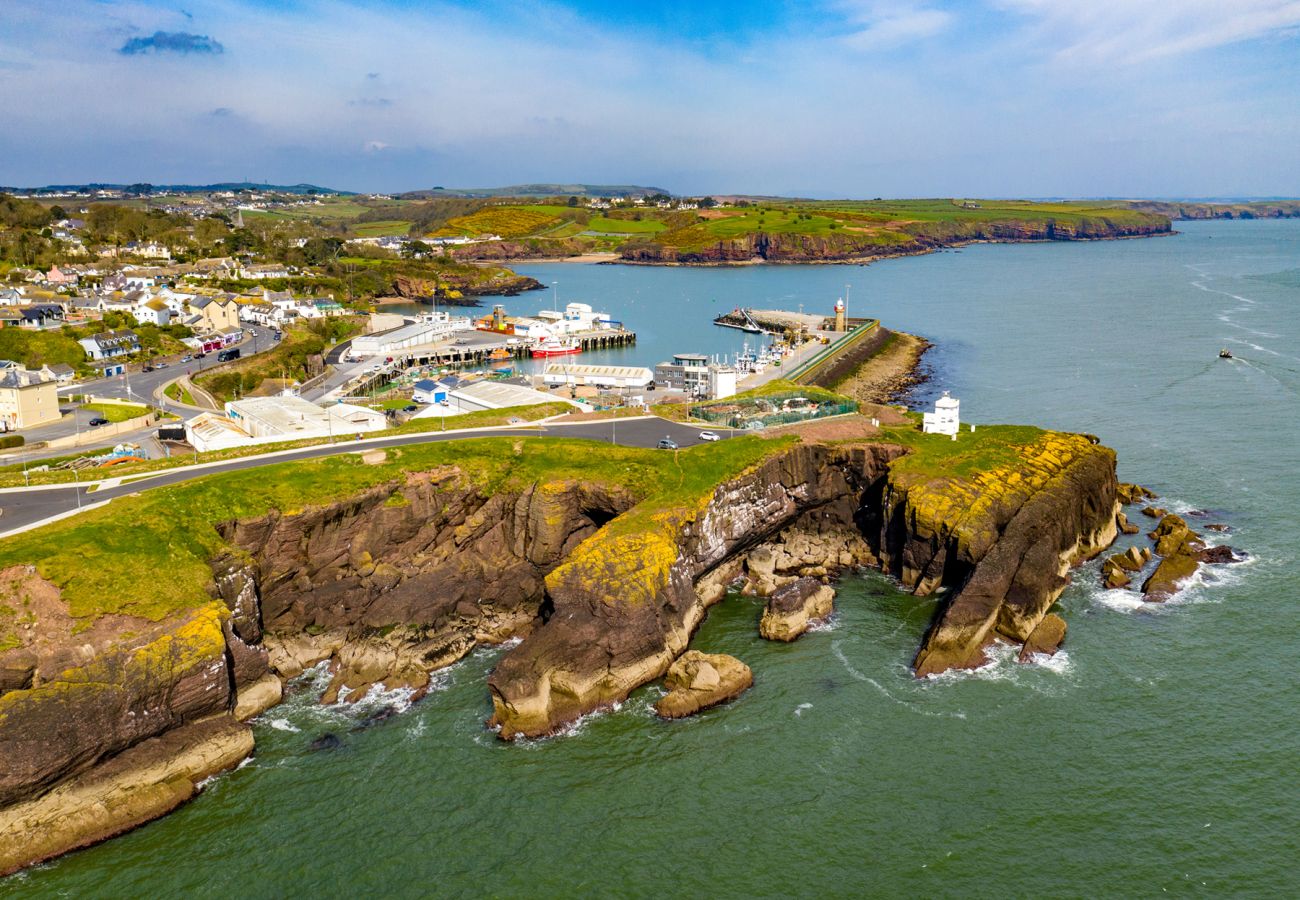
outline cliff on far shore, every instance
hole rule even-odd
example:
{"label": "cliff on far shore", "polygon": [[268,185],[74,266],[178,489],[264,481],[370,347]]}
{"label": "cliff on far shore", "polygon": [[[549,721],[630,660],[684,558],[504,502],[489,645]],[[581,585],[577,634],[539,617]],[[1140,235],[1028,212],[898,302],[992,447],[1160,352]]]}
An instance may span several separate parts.
{"label": "cliff on far shore", "polygon": [[890,257],[917,254],[973,242],[1014,242],[1100,240],[1158,235],[1172,232],[1169,219],[1161,215],[1149,215],[1139,221],[1113,219],[1102,216],[1083,217],[1077,221],[1031,220],[968,221],[952,220],[901,223],[895,231],[856,232],[849,228],[826,234],[756,232],[702,246],[681,247],[652,240],[630,241],[622,246],[619,257],[624,261],[648,264],[719,264],[761,261],[779,263],[858,262]]}

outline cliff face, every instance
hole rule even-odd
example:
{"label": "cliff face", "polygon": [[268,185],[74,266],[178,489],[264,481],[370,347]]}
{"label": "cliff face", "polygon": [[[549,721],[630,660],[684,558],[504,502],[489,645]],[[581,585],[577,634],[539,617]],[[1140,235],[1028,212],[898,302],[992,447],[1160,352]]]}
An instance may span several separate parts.
{"label": "cliff face", "polygon": [[[542,289],[543,285],[533,278],[512,273],[489,279],[478,279],[446,273],[436,281],[402,275],[396,276],[392,288],[396,296],[412,299],[422,299],[434,297],[441,306],[478,306],[477,296],[517,295],[525,291]],[[450,296],[449,291],[457,291],[461,296]]]}
{"label": "cliff face", "polygon": [[185,802],[203,777],[234,765],[252,749],[251,731],[239,722],[279,699],[279,681],[327,659],[334,676],[325,700],[355,698],[377,683],[423,691],[431,671],[459,659],[477,644],[522,637],[489,678],[494,723],[504,738],[547,734],[661,676],[684,651],[707,610],[739,576],[764,595],[801,577],[823,578],[854,564],[880,567],[916,593],[951,590],[916,658],[917,675],[976,665],[995,636],[1024,643],[1044,619],[1073,565],[1111,542],[1117,509],[1114,453],[1083,436],[1046,433],[970,474],[925,470],[921,453],[892,443],[795,443],[685,506],[649,507],[621,488],[561,479],[494,493],[477,487],[454,468],[414,473],[327,505],[224,522],[217,527],[226,549],[212,560],[211,600],[158,622],[106,616],[78,635],[56,588],[26,566],[0,571],[0,599],[18,598],[37,612],[38,626],[0,654],[0,873],[118,833]]}
{"label": "cliff face", "polygon": [[1025,460],[988,472],[975,483],[934,483],[890,470],[905,448],[878,444],[849,450],[815,445],[800,446],[718,489],[697,515],[658,523],[658,531],[596,535],[546,580],[555,615],[504,658],[490,678],[496,724],[504,737],[545,734],[589,711],[623,700],[634,688],[661,676],[686,645],[708,606],[722,595],[708,573],[727,570],[725,563],[766,540],[794,548],[783,572],[765,556],[766,573],[788,582],[799,575],[824,575],[847,564],[876,563],[918,594],[948,586],[955,594],[938,616],[916,660],[917,676],[982,664],[984,647],[998,635],[1023,643],[1068,582],[1068,567],[1102,551],[1113,540],[1116,507],[1114,453],[1078,435],[1051,435],[1026,452]]}
{"label": "cliff face", "polygon": [[234,601],[236,632],[252,641],[266,633],[274,667],[287,676],[325,658],[335,658],[336,689],[346,687],[355,695],[379,680],[423,689],[430,670],[455,662],[480,642],[497,642],[531,630],[544,601],[543,578],[580,542],[634,503],[631,497],[616,489],[568,482],[554,482],[489,496],[461,485],[454,470],[411,475],[403,485],[381,485],[347,501],[290,515],[278,513],[222,526],[223,537],[238,551],[215,564],[224,597],[248,597],[246,609]]}
{"label": "cliff face", "polygon": [[650,241],[631,241],[621,249],[621,258],[627,262],[670,264],[722,264],[754,261],[794,263],[855,261],[914,254],[974,241],[1000,241],[1013,242],[1095,240],[1168,234],[1172,229],[1169,219],[1154,214],[1141,221],[1123,221],[1102,217],[1090,217],[1073,221],[1037,220],[910,222],[899,224],[897,232],[862,232],[849,227],[827,234],[773,233],[759,232],[701,247],[682,248]]}
{"label": "cliff face", "polygon": [[865,484],[884,476],[888,459],[903,452],[902,448],[879,445],[852,452],[847,466],[831,464],[837,454],[824,446],[798,447],[761,465],[754,471],[717,489],[701,510],[626,533],[605,533],[583,545],[547,579],[547,590],[555,611],[546,624],[503,658],[489,680],[494,706],[493,722],[505,737],[545,734],[587,712],[624,699],[632,689],[661,676],[685,647],[708,606],[722,598],[716,582],[697,592],[695,583],[736,555],[782,529],[808,509],[862,493]]}

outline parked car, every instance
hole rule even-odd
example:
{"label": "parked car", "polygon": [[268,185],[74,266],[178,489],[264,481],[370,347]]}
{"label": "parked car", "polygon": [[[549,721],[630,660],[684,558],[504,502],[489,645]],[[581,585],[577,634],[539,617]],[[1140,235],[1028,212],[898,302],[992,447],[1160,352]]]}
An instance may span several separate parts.
{"label": "parked car", "polygon": [[108,424],[108,419],[97,416],[90,419],[88,423],[90,427],[96,427]]}
{"label": "parked car", "polygon": [[152,372],[156,368],[152,365],[144,365],[142,371],[148,373]]}
{"label": "parked car", "polygon": [[675,441],[668,437],[665,438],[658,441],[657,446],[658,449],[664,449],[675,450],[679,449],[679,445]]}
{"label": "parked car", "polygon": [[720,436],[715,432],[706,430],[699,433],[698,438],[702,441],[707,441],[711,442],[720,440]]}
{"label": "parked car", "polygon": [[194,354],[194,359],[201,359],[205,358],[207,354],[204,352],[199,352]]}

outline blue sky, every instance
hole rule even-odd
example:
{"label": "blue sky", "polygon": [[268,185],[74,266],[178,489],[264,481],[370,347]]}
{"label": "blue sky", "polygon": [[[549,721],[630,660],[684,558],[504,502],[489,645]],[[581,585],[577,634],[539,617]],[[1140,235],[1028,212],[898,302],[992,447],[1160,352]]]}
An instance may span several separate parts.
{"label": "blue sky", "polygon": [[812,196],[1300,196],[1300,0],[808,0],[804,2],[504,2],[359,0],[4,0],[0,35],[0,185],[98,181],[306,181],[358,191],[545,181],[651,184],[684,193],[761,193]]}

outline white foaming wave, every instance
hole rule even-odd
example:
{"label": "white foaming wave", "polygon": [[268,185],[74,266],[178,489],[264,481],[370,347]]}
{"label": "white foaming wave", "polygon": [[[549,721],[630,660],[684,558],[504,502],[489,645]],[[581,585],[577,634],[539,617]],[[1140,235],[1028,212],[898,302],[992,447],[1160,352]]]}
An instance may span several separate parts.
{"label": "white foaming wave", "polygon": [[1019,662],[1020,647],[998,638],[984,650],[986,663],[973,669],[950,669],[944,672],[925,676],[924,681],[935,684],[949,684],[972,680],[991,681],[995,682],[1008,681],[1040,694],[1051,695],[1058,692],[1041,683],[1041,679],[1033,677],[1038,673],[1046,673],[1066,679],[1073,674],[1074,665],[1067,651],[1059,650],[1055,655],[1041,654],[1032,654],[1026,662]]}
{"label": "white foaming wave", "polygon": [[852,677],[860,681],[870,684],[889,700],[921,716],[935,718],[948,718],[967,719],[966,714],[961,711],[954,712],[927,710],[918,708],[915,703],[898,698],[876,680],[857,670],[848,660],[841,649],[839,640],[832,643],[832,651]]}
{"label": "white foaming wave", "polygon": [[815,633],[836,631],[839,626],[839,616],[833,614],[824,618],[811,621],[807,630]]}
{"label": "white foaming wave", "polygon": [[[1239,338],[1230,337],[1226,339],[1230,342],[1243,345],[1257,351],[1269,354],[1275,357],[1300,361],[1300,357],[1296,357],[1285,354],[1257,344],[1253,342]],[[1248,360],[1240,360],[1243,362],[1248,362]]]}
{"label": "white foaming wave", "polygon": [[1222,602],[1221,589],[1241,584],[1248,576],[1252,568],[1261,563],[1261,558],[1247,552],[1244,558],[1227,564],[1202,564],[1190,578],[1182,583],[1174,594],[1163,601],[1146,601],[1139,591],[1125,588],[1107,589],[1096,581],[1088,593],[1090,601],[1115,611],[1125,613],[1141,612],[1155,614],[1193,604]]}
{"label": "white foaming wave", "polygon": [[805,702],[797,705],[793,712],[796,717],[800,717],[805,710],[814,708],[812,703]]}
{"label": "white foaming wave", "polygon": [[1282,338],[1280,334],[1262,331],[1243,325],[1232,320],[1227,313],[1222,313],[1215,316],[1219,321],[1229,326],[1256,336],[1266,338]]}
{"label": "white foaming wave", "polygon": [[414,701],[415,690],[408,687],[387,688],[380,682],[373,685],[363,696],[350,705],[345,702],[349,693],[346,687],[340,689],[337,702],[331,706],[351,718],[359,717],[364,718],[390,707],[400,714],[406,712]]}
{"label": "white foaming wave", "polygon": [[1194,287],[1203,291],[1216,294],[1230,298],[1246,304],[1250,306],[1255,306],[1258,302],[1250,298],[1209,287],[1203,282],[1194,280],[1189,283]]}
{"label": "white foaming wave", "polygon": [[269,720],[266,724],[277,730],[293,733],[299,733],[301,729],[292,724],[288,719],[282,717],[278,717]]}
{"label": "white foaming wave", "polygon": [[195,784],[195,790],[201,793],[211,785],[217,783],[219,779],[233,771],[238,771],[255,763],[255,758],[251,755],[244,757],[232,770],[228,770],[210,775]]}

